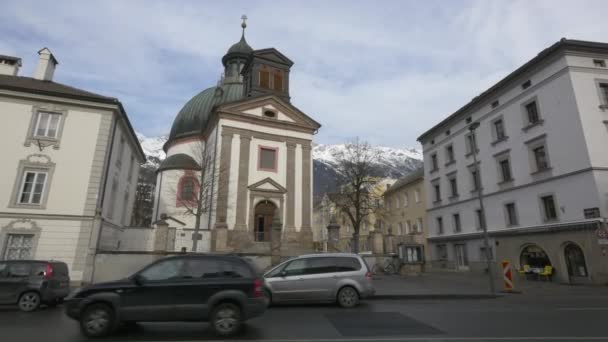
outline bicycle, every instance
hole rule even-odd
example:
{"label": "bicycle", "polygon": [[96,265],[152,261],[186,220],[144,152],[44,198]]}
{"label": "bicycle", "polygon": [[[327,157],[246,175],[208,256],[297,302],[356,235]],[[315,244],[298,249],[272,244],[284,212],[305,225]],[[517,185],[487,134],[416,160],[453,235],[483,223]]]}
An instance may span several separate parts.
{"label": "bicycle", "polygon": [[383,264],[377,263],[372,267],[372,274],[376,275],[382,272],[386,275],[391,275],[398,274],[401,266],[401,260],[395,256],[390,259],[385,259]]}

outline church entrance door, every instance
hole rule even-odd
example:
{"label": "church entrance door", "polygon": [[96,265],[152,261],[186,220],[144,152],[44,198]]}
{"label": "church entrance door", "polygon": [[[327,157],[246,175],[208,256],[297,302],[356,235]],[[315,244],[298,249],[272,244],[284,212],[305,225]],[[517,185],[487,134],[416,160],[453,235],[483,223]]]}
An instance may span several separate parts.
{"label": "church entrance door", "polygon": [[271,226],[274,214],[276,207],[272,202],[268,201],[263,201],[256,205],[254,217],[255,217],[254,237],[255,241],[270,241],[271,237]]}

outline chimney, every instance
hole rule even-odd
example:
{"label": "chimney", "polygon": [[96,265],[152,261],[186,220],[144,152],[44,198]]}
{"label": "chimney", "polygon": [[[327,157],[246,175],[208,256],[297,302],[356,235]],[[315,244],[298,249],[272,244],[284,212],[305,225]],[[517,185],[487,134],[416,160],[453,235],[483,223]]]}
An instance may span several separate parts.
{"label": "chimney", "polygon": [[58,62],[53,55],[49,49],[45,47],[38,52],[39,56],[39,60],[37,68],[34,77],[39,80],[52,81],[53,76],[56,66]]}
{"label": "chimney", "polygon": [[3,75],[17,76],[19,69],[21,66],[21,58],[10,56],[0,55],[0,74]]}

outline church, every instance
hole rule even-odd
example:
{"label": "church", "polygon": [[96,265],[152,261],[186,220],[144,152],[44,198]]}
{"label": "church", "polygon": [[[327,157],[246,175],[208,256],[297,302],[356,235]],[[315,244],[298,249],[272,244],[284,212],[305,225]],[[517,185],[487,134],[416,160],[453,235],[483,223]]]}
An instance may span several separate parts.
{"label": "church", "polygon": [[312,140],[321,125],[291,103],[289,75],[294,63],[275,48],[253,49],[245,39],[246,17],[243,16],[241,39],[229,48],[221,60],[225,71],[217,84],[202,91],[187,102],[176,116],[164,149],[166,157],[158,168],[153,219],[166,221],[170,225],[169,240],[174,245],[167,248],[179,251],[214,252],[269,253],[273,218],[278,215],[282,226],[281,233],[282,248],[305,251],[312,249]]}

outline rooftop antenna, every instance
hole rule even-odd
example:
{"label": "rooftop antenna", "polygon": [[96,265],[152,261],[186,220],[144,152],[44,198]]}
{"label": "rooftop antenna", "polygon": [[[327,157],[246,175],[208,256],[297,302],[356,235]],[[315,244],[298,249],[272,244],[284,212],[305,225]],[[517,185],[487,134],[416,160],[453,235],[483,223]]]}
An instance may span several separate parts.
{"label": "rooftop antenna", "polygon": [[248,18],[247,17],[244,13],[241,17],[242,21],[241,25],[242,29],[242,38],[244,38],[244,36],[245,28],[247,27],[247,23],[246,22]]}

